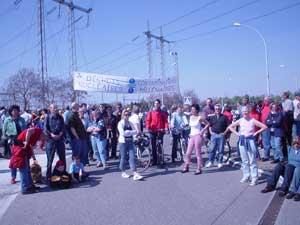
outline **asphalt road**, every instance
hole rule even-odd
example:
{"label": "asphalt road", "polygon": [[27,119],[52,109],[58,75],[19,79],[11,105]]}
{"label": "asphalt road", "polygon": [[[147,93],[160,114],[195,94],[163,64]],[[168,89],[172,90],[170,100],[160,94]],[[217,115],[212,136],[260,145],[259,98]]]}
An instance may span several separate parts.
{"label": "asphalt road", "polygon": [[[75,185],[69,190],[52,190],[47,187],[43,187],[40,193],[29,195],[17,195],[0,220],[0,225],[103,225],[155,225],[206,225],[210,224],[235,225],[253,225],[258,224],[275,193],[262,194],[258,193],[265,185],[261,184],[254,187],[239,183],[242,175],[239,168],[226,166],[221,169],[214,168],[204,169],[204,174],[194,176],[195,162],[191,168],[191,173],[181,174],[182,165],[179,163],[175,164],[167,163],[167,168],[161,169],[152,167],[145,172],[143,181],[133,181],[131,178],[127,179],[121,178],[121,174],[118,168],[118,161],[110,163],[110,169],[105,171],[94,166],[87,168],[91,175],[89,181]],[[167,138],[165,142],[166,154],[171,153]]]}

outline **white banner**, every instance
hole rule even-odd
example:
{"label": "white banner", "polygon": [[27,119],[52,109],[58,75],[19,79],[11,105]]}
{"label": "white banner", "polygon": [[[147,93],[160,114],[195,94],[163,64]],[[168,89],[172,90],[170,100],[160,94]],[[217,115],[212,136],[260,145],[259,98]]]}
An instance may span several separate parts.
{"label": "white banner", "polygon": [[152,93],[165,92],[163,93],[172,92],[178,92],[178,81],[177,77],[171,77],[164,79],[143,79],[131,77],[118,76],[106,75],[92,73],[78,72],[74,72],[73,79],[73,84],[74,90],[87,91],[94,91],[108,93]]}

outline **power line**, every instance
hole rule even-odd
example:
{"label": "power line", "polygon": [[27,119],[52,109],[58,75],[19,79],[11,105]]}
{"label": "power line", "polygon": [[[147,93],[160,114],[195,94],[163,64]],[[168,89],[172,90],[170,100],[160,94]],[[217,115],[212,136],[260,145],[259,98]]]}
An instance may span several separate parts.
{"label": "power line", "polygon": [[117,61],[118,61],[123,58],[128,56],[129,55],[130,55],[142,49],[140,48],[142,47],[137,47],[139,48],[135,48],[135,49],[125,53],[114,59],[107,63],[101,65],[94,68],[92,69],[94,70],[104,67],[108,65],[110,65]]}
{"label": "power line", "polygon": [[228,11],[226,11],[215,16],[204,20],[199,23],[188,26],[175,31],[167,34],[166,36],[170,36],[187,30],[197,27],[215,20],[226,16],[231,14],[235,12],[250,6],[256,3],[262,1],[260,0],[255,0],[246,3],[238,7],[232,9]]}
{"label": "power line", "polygon": [[[300,6],[300,1],[297,2],[289,5],[275,10],[273,10],[264,14],[246,19],[242,20],[239,21],[242,23],[246,23],[258,20],[263,18],[269,16],[279,13],[295,7]],[[231,24],[206,32],[199,33],[188,37],[176,40],[174,41],[178,43],[193,39],[202,37],[207,36],[214,33],[224,30],[233,28],[233,24]]]}
{"label": "power line", "polygon": [[[25,54],[26,54],[32,50],[36,48],[40,45],[40,42],[38,42],[38,43],[25,50],[18,54],[6,61],[0,63],[0,66],[3,66],[12,62],[19,57]],[[61,33],[67,29],[68,27],[69,26],[65,26],[63,27],[59,30],[51,35],[47,38],[46,37],[46,41],[53,39],[55,36]],[[79,21],[78,19],[75,23]]]}
{"label": "power line", "polygon": [[208,7],[212,5],[217,3],[218,2],[222,0],[214,0],[212,1],[211,1],[207,3],[206,3],[199,7],[195,9],[190,11],[187,13],[175,18],[164,24],[160,25],[156,27],[151,30],[152,31],[159,29],[161,28],[159,27],[164,27],[174,23],[180,20],[197,12],[207,8]]}

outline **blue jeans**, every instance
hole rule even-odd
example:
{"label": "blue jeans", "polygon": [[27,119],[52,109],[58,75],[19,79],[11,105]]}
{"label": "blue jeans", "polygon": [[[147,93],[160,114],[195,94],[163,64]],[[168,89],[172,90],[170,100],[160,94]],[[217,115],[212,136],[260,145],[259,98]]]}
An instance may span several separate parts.
{"label": "blue jeans", "polygon": [[256,148],[255,140],[249,140],[250,148],[251,149],[246,150],[245,147],[240,144],[239,143],[239,148],[242,161],[242,164],[243,178],[250,178],[250,176],[252,180],[254,179],[258,179],[258,168],[256,160],[257,146]]}
{"label": "blue jeans", "polygon": [[281,139],[283,138],[279,137],[276,137],[272,135],[271,136],[271,145],[274,152],[273,155],[274,153],[274,160],[283,160],[282,144]]}
{"label": "blue jeans", "polygon": [[31,176],[29,164],[29,160],[26,160],[25,165],[25,167],[23,168],[19,168],[20,176],[21,192],[26,192],[28,188],[32,187],[33,185],[32,177]]}
{"label": "blue jeans", "polygon": [[271,139],[270,130],[268,127],[267,129],[263,131],[261,137],[262,135],[262,140],[264,151],[264,157],[265,159],[269,159],[270,155],[270,150],[271,146],[270,139]]}
{"label": "blue jeans", "polygon": [[52,164],[54,159],[55,153],[55,152],[58,154],[59,160],[63,161],[66,169],[66,165],[65,148],[64,139],[57,140],[53,140],[49,139],[46,145],[47,163],[47,168],[46,177],[49,178],[51,177],[52,171]]}
{"label": "blue jeans", "polygon": [[223,134],[212,134],[211,137],[211,141],[209,155],[209,160],[212,164],[215,160],[216,154],[217,152],[217,157],[218,163],[222,163],[223,162],[223,158],[224,150],[225,139]]}
{"label": "blue jeans", "polygon": [[12,179],[16,179],[17,173],[17,169],[13,168],[9,169],[11,170],[11,177]]}
{"label": "blue jeans", "polygon": [[136,171],[135,156],[135,147],[133,143],[133,141],[128,141],[130,142],[120,143],[119,142],[120,157],[121,155],[119,168],[123,171],[125,171],[126,167],[125,166],[127,156],[129,153],[129,162],[130,168],[132,171]]}
{"label": "blue jeans", "polygon": [[107,141],[106,139],[102,140],[101,141],[99,137],[92,136],[91,134],[91,142],[92,148],[96,157],[98,161],[98,162],[102,162],[104,166],[106,163],[106,149]]}
{"label": "blue jeans", "polygon": [[85,139],[73,139],[71,140],[72,156],[75,157],[79,157],[84,166],[85,165],[89,163],[88,158],[88,153],[87,140]]}
{"label": "blue jeans", "polygon": [[289,190],[294,193],[296,193],[300,194],[300,167],[296,167],[294,171],[292,182],[291,182]]}
{"label": "blue jeans", "polygon": [[293,137],[300,136],[300,121],[294,120],[293,128],[292,129],[292,133]]}

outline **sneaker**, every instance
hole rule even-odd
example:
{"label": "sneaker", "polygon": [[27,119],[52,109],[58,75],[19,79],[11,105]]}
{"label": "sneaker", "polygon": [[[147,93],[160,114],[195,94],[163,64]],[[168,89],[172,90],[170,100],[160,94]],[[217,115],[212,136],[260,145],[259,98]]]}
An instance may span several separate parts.
{"label": "sneaker", "polygon": [[96,166],[97,168],[98,166],[98,168],[102,166],[102,163],[100,162],[98,162]]}
{"label": "sneaker", "polygon": [[261,161],[264,162],[269,161],[269,158],[262,158]]}
{"label": "sneaker", "polygon": [[290,192],[286,195],[286,199],[290,199],[294,198],[295,194],[296,193]]}
{"label": "sneaker", "polygon": [[249,180],[249,178],[247,177],[243,177],[240,181],[240,183],[247,183]]}
{"label": "sneaker", "polygon": [[132,175],[127,174],[126,172],[122,172],[122,175],[120,175],[124,178],[128,178]]}
{"label": "sneaker", "polygon": [[197,169],[194,174],[197,175],[202,174],[202,170],[201,169]]}
{"label": "sneaker", "polygon": [[273,161],[272,159],[271,164],[275,164],[280,162],[280,160],[278,159],[274,160]]}
{"label": "sneaker", "polygon": [[298,193],[296,193],[294,197],[294,201],[300,201],[300,194]]}
{"label": "sneaker", "polygon": [[134,182],[135,181],[143,179],[143,175],[142,177],[139,173],[135,172],[133,178]]}
{"label": "sneaker", "polygon": [[15,178],[12,178],[10,183],[12,184],[16,184],[16,182]]}
{"label": "sneaker", "polygon": [[209,168],[213,166],[213,163],[209,161],[206,165],[206,166],[204,167]]}
{"label": "sneaker", "polygon": [[252,179],[249,185],[252,186],[253,186],[257,185],[258,181],[257,179]]}
{"label": "sneaker", "polygon": [[222,163],[218,163],[218,167],[219,169],[223,167],[223,164]]}

